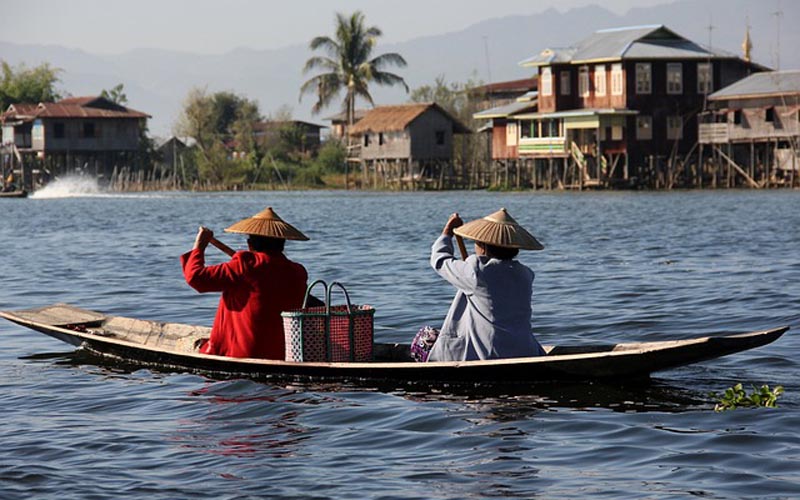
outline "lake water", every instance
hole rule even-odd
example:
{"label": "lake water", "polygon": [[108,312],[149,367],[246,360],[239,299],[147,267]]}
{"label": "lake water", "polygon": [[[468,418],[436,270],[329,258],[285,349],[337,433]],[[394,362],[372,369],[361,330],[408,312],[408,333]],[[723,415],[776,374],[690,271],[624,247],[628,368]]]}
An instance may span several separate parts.
{"label": "lake water", "polygon": [[[311,278],[343,281],[355,302],[376,306],[377,341],[408,341],[420,325],[441,323],[454,291],[428,267],[429,246],[452,211],[470,220],[504,207],[546,245],[545,251],[523,253],[519,258],[535,270],[533,327],[542,344],[652,341],[792,325],[793,329],[773,345],[656,375],[647,387],[594,383],[538,384],[517,392],[333,385],[272,385],[243,380],[213,380],[194,375],[96,365],[66,344],[4,321],[0,322],[0,497],[77,499],[402,498],[583,498],[798,498],[800,487],[800,191],[512,193],[459,192],[439,193],[278,192],[208,194],[166,193],[111,195],[83,188],[76,198],[63,192],[24,200],[0,200],[1,309],[27,308],[61,301],[117,315],[211,325],[219,296],[197,294],[184,283],[177,257],[191,247],[198,224],[210,226],[229,245],[242,249],[244,237],[222,233],[224,227],[269,205],[313,240],[287,243],[287,254],[307,267]],[[715,414],[713,393],[737,383],[786,387],[777,409],[745,409]],[[224,255],[209,247],[212,263]]]}

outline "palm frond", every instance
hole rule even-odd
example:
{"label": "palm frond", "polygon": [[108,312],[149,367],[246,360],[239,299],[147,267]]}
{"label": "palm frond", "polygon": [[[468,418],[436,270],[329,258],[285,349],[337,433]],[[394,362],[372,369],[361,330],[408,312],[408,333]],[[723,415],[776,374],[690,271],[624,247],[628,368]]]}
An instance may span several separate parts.
{"label": "palm frond", "polygon": [[402,85],[407,94],[410,89],[402,77],[393,73],[377,71],[373,71],[373,80],[380,85],[389,86]]}
{"label": "palm frond", "polygon": [[312,70],[317,69],[321,69],[326,70],[330,72],[337,72],[339,67],[336,61],[326,57],[313,56],[307,60],[303,69],[304,74]]}
{"label": "palm frond", "polygon": [[370,63],[372,65],[377,69],[381,69],[384,67],[393,65],[399,67],[407,67],[407,62],[400,54],[392,52],[393,53],[385,53],[378,56],[371,60]]}
{"label": "palm frond", "polygon": [[313,39],[309,44],[309,48],[313,51],[317,50],[322,49],[328,53],[332,57],[336,55],[340,50],[339,44],[328,36],[318,36]]}

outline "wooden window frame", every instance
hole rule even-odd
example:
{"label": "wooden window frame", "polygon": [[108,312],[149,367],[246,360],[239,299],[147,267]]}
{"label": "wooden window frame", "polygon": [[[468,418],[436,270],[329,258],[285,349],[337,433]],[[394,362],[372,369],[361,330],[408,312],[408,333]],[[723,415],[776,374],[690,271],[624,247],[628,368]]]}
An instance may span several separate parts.
{"label": "wooden window frame", "polygon": [[623,95],[624,83],[624,78],[623,67],[621,63],[612,64],[611,71],[611,94],[615,96],[619,96]]}
{"label": "wooden window frame", "polygon": [[561,95],[566,96],[571,94],[571,71],[561,71],[559,74],[560,85],[560,89]]}
{"label": "wooden window frame", "polygon": [[[699,62],[697,65],[697,90],[698,94],[709,94],[713,92],[713,65],[709,62]],[[707,75],[707,78],[701,78],[701,74]]]}
{"label": "wooden window frame", "polygon": [[589,66],[582,66],[579,68],[578,89],[578,93],[580,97],[589,97],[591,93],[591,82],[589,76]]}
{"label": "wooden window frame", "polygon": [[641,141],[648,140],[652,140],[653,137],[652,126],[653,125],[652,116],[648,115],[636,115],[636,138]]}
{"label": "wooden window frame", "polygon": [[596,65],[594,69],[594,80],[595,96],[605,96],[607,91],[607,82],[606,69],[605,65]]}
{"label": "wooden window frame", "polygon": [[681,115],[671,115],[666,117],[667,139],[670,140],[679,140],[683,139],[683,121]]}
{"label": "wooden window frame", "polygon": [[679,95],[683,94],[683,64],[678,62],[679,63],[667,63],[667,80],[666,84],[667,94],[674,95]]}
{"label": "wooden window frame", "polygon": [[641,95],[647,95],[652,94],[652,63],[636,63],[635,67],[636,81],[636,94]]}
{"label": "wooden window frame", "polygon": [[542,96],[553,96],[552,73],[552,69],[548,66],[542,68],[541,77],[541,82],[542,86],[541,93]]}

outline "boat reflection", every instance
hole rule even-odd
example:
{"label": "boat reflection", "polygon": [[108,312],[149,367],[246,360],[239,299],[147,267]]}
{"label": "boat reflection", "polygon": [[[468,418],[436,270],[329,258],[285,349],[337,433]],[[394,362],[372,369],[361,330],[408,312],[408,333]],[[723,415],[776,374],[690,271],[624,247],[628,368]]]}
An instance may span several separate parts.
{"label": "boat reflection", "polygon": [[[492,404],[498,408],[498,418],[514,418],[515,413],[545,410],[568,409],[582,411],[605,409],[617,412],[677,412],[707,410],[714,407],[709,395],[692,388],[676,384],[674,380],[653,378],[634,382],[568,381],[516,384],[429,384],[422,382],[331,381],[303,382],[276,379],[257,382],[245,380],[249,384],[272,388],[277,391],[286,391],[324,397],[346,392],[379,392],[422,402],[434,401],[464,404]],[[79,349],[68,353],[41,353],[24,358],[35,360],[55,360],[56,364],[76,366],[95,365],[109,373],[117,375],[142,370],[142,365],[97,356]],[[214,401],[221,404],[227,402],[240,402],[243,398],[227,395],[214,395]],[[237,380],[229,377],[211,378],[204,376],[208,381]],[[156,368],[148,368],[154,373],[166,373]],[[265,401],[270,401],[269,396],[257,396]],[[241,396],[252,399],[253,395]]]}

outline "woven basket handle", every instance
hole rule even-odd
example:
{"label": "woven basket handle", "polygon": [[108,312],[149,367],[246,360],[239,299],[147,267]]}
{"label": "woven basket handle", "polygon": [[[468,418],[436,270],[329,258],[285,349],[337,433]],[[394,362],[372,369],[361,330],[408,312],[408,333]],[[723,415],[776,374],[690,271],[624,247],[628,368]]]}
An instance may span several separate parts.
{"label": "woven basket handle", "polygon": [[320,279],[313,282],[307,287],[304,298],[302,307],[305,309],[312,289],[314,286],[320,283],[322,284],[324,292],[324,296],[326,297],[326,310],[329,311],[329,301],[330,293],[328,285],[325,281]]}
{"label": "woven basket handle", "polygon": [[332,282],[326,290],[326,310],[329,314],[330,310],[331,298],[331,293],[334,287],[338,286],[342,291],[345,297],[347,310],[348,314],[351,314],[351,304],[348,292],[342,284],[338,282]]}

